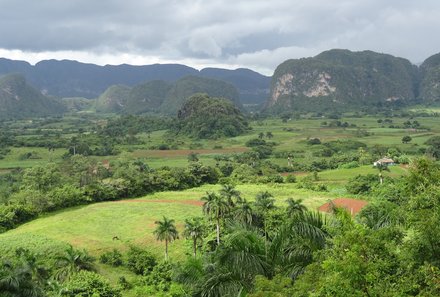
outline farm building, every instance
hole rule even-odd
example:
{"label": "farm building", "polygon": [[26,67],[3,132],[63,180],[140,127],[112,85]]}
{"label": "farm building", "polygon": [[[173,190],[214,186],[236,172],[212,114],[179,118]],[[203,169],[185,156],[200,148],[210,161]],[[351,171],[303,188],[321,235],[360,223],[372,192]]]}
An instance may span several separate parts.
{"label": "farm building", "polygon": [[373,163],[373,166],[384,165],[390,166],[391,165],[395,165],[395,163],[393,159],[389,158],[383,158],[378,160]]}

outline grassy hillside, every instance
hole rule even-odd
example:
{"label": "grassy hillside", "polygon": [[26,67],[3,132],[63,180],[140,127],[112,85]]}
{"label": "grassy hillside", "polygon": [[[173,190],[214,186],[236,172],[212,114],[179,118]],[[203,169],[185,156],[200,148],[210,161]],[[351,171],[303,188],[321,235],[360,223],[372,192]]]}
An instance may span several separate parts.
{"label": "grassy hillside", "polygon": [[[0,252],[8,253],[17,246],[24,245],[44,250],[56,249],[66,243],[71,244],[79,248],[85,248],[95,255],[114,248],[126,250],[129,244],[136,244],[146,247],[158,256],[162,256],[163,250],[163,244],[155,240],[153,233],[155,226],[154,222],[165,216],[175,219],[179,230],[183,230],[184,219],[193,216],[203,216],[200,198],[205,195],[207,191],[216,191],[220,189],[221,185],[207,185],[202,187],[181,191],[171,191],[152,194],[136,199],[99,203],[65,210],[42,217],[0,235]],[[280,185],[240,185],[236,187],[247,200],[253,201],[257,193],[266,190],[273,194],[276,199],[276,204],[282,206],[287,198],[302,198],[305,205],[311,209],[315,209],[332,197],[336,197],[336,193],[320,193],[297,188],[295,184],[284,184]],[[171,244],[170,251],[171,257],[175,259],[181,259],[189,249],[182,239]],[[117,236],[122,240],[112,240],[113,236]]]}

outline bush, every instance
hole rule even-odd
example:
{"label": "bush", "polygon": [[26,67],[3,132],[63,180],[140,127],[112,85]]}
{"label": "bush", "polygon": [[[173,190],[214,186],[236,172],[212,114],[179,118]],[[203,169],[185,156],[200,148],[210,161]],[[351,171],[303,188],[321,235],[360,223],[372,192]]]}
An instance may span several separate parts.
{"label": "bush", "polygon": [[134,246],[131,246],[127,254],[127,262],[126,266],[133,272],[140,275],[146,275],[150,273],[157,264],[155,257],[151,253],[147,251]]}
{"label": "bush", "polygon": [[286,183],[295,183],[296,181],[297,180],[295,175],[291,174],[290,174],[288,175],[287,175],[285,179]]}
{"label": "bush", "polygon": [[121,266],[123,263],[122,254],[116,249],[111,250],[113,251],[109,251],[105,253],[100,256],[100,262],[104,264],[106,264],[117,267],[117,266]]}
{"label": "bush", "polygon": [[312,138],[308,140],[307,139],[307,144],[312,145],[316,145],[321,144],[321,142],[319,138]]}
{"label": "bush", "polygon": [[379,182],[377,176],[373,174],[369,174],[367,175],[359,175],[349,180],[346,186],[347,192],[351,194],[365,194],[370,192],[373,186],[377,185]]}
{"label": "bush", "polygon": [[117,290],[112,288],[108,282],[100,275],[96,273],[82,270],[72,276],[71,280],[67,283],[63,292],[61,296],[78,297],[87,297],[91,296],[108,297],[120,297],[121,293]]}
{"label": "bush", "polygon": [[168,144],[160,144],[158,147],[159,150],[169,150],[170,148]]}
{"label": "bush", "polygon": [[266,141],[262,139],[256,138],[255,139],[251,139],[246,142],[245,145],[248,147],[254,147],[264,145],[266,145]]}
{"label": "bush", "polygon": [[339,164],[339,168],[344,169],[348,169],[355,168],[359,167],[359,163],[357,161],[353,161],[351,162],[340,165]]}

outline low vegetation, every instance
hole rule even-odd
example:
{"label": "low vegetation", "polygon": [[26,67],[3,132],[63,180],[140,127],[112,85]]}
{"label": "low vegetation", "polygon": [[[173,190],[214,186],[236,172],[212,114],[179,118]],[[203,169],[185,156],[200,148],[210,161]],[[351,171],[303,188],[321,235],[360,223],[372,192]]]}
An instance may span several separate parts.
{"label": "low vegetation", "polygon": [[[5,121],[1,123],[0,222],[0,293],[15,296],[27,292],[32,296],[227,296],[372,296],[435,296],[439,294],[439,227],[437,192],[440,169],[437,162],[439,124],[437,116],[402,110],[395,113],[372,116],[356,114],[287,114],[281,118],[265,118],[260,115],[246,116],[228,101],[197,94],[186,102],[177,119],[144,115],[118,117],[90,114],[22,121]],[[333,207],[330,214],[317,212],[317,208],[330,200],[349,197],[366,201],[367,205],[358,214]],[[372,165],[384,157],[393,161],[393,165]]]}

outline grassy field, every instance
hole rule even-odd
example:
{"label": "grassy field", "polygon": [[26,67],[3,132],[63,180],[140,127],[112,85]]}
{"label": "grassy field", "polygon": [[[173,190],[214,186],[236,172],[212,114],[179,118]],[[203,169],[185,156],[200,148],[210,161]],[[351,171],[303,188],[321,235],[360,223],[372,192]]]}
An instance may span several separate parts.
{"label": "grassy field", "polygon": [[[220,185],[208,185],[180,192],[161,192],[135,199],[99,203],[65,210],[47,215],[0,235],[0,245],[4,251],[7,246],[14,247],[21,244],[20,242],[37,247],[41,244],[44,251],[51,244],[69,243],[78,248],[85,248],[93,254],[97,255],[114,247],[125,251],[130,243],[147,247],[158,256],[162,256],[163,244],[155,240],[153,233],[155,226],[154,222],[160,219],[164,216],[175,219],[178,229],[182,232],[185,218],[203,215],[200,199],[208,191],[216,191],[220,189]],[[299,198],[303,199],[305,205],[311,209],[315,209],[329,199],[338,196],[334,193],[314,192],[302,189],[297,189],[295,184],[275,184],[273,185],[241,185],[237,186],[243,197],[252,201],[258,192],[267,190],[275,196],[277,205],[282,206],[288,197]],[[190,248],[180,240],[170,245],[170,256],[176,259],[181,259]],[[117,236],[122,240],[113,240],[113,236]]]}
{"label": "grassy field", "polygon": [[[193,140],[185,137],[181,137],[172,140],[177,144],[177,149],[169,150],[153,150],[149,148],[168,142],[166,131],[157,131],[147,134],[139,134],[138,137],[145,143],[136,145],[122,145],[118,147],[121,151],[129,151],[133,158],[145,158],[150,167],[155,168],[162,166],[172,166],[183,167],[187,165],[187,157],[190,152],[197,152],[201,161],[209,165],[215,164],[213,157],[217,154],[230,154],[247,150],[245,146],[246,141],[255,138],[261,133],[272,132],[273,138],[269,140],[276,143],[275,152],[290,151],[310,151],[311,147],[306,144],[307,139],[317,137],[323,142],[342,139],[355,139],[364,143],[371,147],[375,145],[382,146],[397,147],[401,149],[416,150],[423,146],[428,138],[440,132],[440,122],[436,116],[429,117],[411,118],[411,122],[416,120],[421,124],[421,129],[390,128],[390,123],[378,123],[379,117],[343,118],[337,120],[356,126],[342,127],[329,127],[330,123],[336,120],[315,118],[311,119],[294,119],[284,122],[280,119],[269,119],[262,121],[255,121],[251,123],[252,130],[246,134],[232,138],[213,140]],[[60,162],[63,155],[68,149],[57,149],[53,152],[49,152],[47,148],[27,147],[25,148],[11,148],[11,152],[0,161],[0,169],[23,168],[45,163],[51,161]],[[74,126],[74,124],[87,126],[84,120],[67,118],[65,122],[44,124],[40,130],[49,129],[56,129],[57,131]],[[392,125],[402,127],[407,118],[392,118]],[[38,159],[31,159],[23,160],[19,157],[30,152],[34,152],[38,155]],[[412,141],[407,144],[402,144],[401,138],[406,135],[412,136]],[[108,156],[106,157],[95,157],[99,160],[114,160],[119,156]],[[24,129],[29,123],[25,122],[20,125],[16,124],[18,128]],[[285,167],[286,160],[274,160]],[[359,130],[369,134],[359,138]],[[28,128],[31,132],[38,129]],[[62,137],[66,137],[71,134],[63,134]],[[23,137],[31,137],[31,135],[24,135]],[[95,122],[89,121],[89,125]]]}

